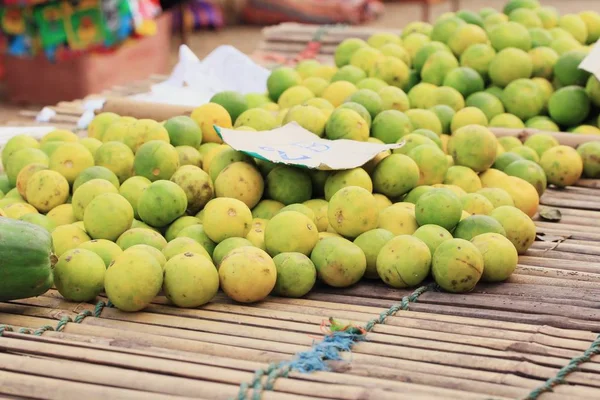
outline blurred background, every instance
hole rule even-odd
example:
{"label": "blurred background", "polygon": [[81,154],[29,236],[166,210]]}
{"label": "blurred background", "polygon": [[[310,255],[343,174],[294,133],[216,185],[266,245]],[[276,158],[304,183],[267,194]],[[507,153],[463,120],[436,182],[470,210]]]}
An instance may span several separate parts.
{"label": "blurred background", "polygon": [[[197,0],[179,1],[175,0],[107,1],[94,0],[82,2],[27,0],[0,0],[0,53],[4,54],[0,60],[0,123],[8,120],[17,110],[29,107],[33,109],[62,100],[72,100],[117,84],[143,79],[151,74],[167,74],[176,62],[179,44],[186,43],[198,57],[203,58],[219,45],[228,44],[251,56],[258,62],[266,66],[277,62],[277,53],[281,51],[298,52],[311,37],[298,33],[301,40],[294,42],[294,34],[264,28],[286,22],[359,25],[370,28],[399,30],[408,23],[419,20],[432,22],[443,13],[460,9],[478,10],[486,6],[501,10],[506,0]],[[543,5],[557,8],[560,13],[600,10],[600,0],[543,0]],[[40,75],[53,76],[53,85],[49,90]],[[46,88],[40,93],[41,83]]]}

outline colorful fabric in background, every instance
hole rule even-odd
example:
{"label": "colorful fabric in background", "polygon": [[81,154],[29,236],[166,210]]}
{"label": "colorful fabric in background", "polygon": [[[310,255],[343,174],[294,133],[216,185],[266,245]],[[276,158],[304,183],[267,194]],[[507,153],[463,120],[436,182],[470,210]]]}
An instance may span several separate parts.
{"label": "colorful fabric in background", "polygon": [[[0,54],[4,54],[6,51],[8,41],[7,38],[0,30]],[[2,80],[4,76],[5,72],[5,69],[3,64],[4,60],[0,57],[0,80]]]}
{"label": "colorful fabric in background", "polygon": [[335,23],[358,24],[377,18],[383,11],[383,4],[378,0],[249,0],[244,8],[242,17],[245,22],[254,24],[269,25],[285,22],[293,22],[319,24],[331,24]]}
{"label": "colorful fabric in background", "polygon": [[142,35],[153,34],[156,30],[153,19],[160,11],[159,0],[68,0],[54,1],[26,0],[0,0],[0,33],[3,37],[0,42],[4,41],[3,52],[15,56],[24,57],[42,54],[53,61],[69,58],[88,51],[109,51],[130,38]]}
{"label": "colorful fabric in background", "polygon": [[209,0],[193,0],[187,2],[183,8],[183,14],[179,9],[174,16],[174,29],[180,29],[182,23],[188,31],[194,30],[207,29],[218,29],[224,27],[224,18],[222,8]]}

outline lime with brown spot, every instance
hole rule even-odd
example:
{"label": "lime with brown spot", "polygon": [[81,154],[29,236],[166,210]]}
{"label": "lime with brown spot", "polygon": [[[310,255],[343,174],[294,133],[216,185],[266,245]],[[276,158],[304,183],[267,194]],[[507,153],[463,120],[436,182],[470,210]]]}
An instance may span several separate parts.
{"label": "lime with brown spot", "polygon": [[481,278],[484,267],[484,262],[483,257],[477,247],[470,242],[463,239],[451,239],[439,245],[432,259],[432,270],[433,276],[437,284],[447,291],[457,293],[470,292]]}
{"label": "lime with brown spot", "polygon": [[69,196],[69,184],[65,178],[56,171],[46,170],[41,170],[32,175],[28,181],[26,193],[28,202],[41,212],[48,212],[59,205],[64,204],[67,200]]}
{"label": "lime with brown spot", "polygon": [[179,157],[177,152],[173,146],[168,143],[161,141],[150,141],[141,145],[135,155],[133,167],[136,175],[145,177],[151,181],[163,180],[170,179],[171,177],[179,167]]}
{"label": "lime with brown spot", "polygon": [[54,279],[54,283],[60,294],[67,300],[77,302],[86,302],[93,301],[100,293],[104,288],[104,280],[106,271],[106,267],[103,260],[95,253],[91,251],[83,249],[73,249],[66,252],[60,257],[53,270]]}

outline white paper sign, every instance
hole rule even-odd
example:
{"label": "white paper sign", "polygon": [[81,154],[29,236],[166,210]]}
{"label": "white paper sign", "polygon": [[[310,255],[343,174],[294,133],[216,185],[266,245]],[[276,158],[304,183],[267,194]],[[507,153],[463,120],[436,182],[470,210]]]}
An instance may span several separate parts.
{"label": "white paper sign", "polygon": [[594,46],[589,53],[580,64],[579,68],[591,73],[596,76],[596,78],[600,80],[600,42],[597,42]]}
{"label": "white paper sign", "polygon": [[26,134],[38,140],[42,138],[45,134],[50,132],[56,129],[56,128],[49,126],[43,126],[21,127],[0,126],[0,147],[4,146],[8,141],[8,140],[17,135]]}
{"label": "white paper sign", "polygon": [[383,151],[402,147],[403,143],[382,145],[374,143],[346,140],[329,140],[321,138],[293,122],[274,130],[257,132],[234,130],[214,126],[224,142],[236,150],[241,151],[251,156],[277,163],[307,167],[312,169],[329,170],[339,170],[350,169],[362,166]]}

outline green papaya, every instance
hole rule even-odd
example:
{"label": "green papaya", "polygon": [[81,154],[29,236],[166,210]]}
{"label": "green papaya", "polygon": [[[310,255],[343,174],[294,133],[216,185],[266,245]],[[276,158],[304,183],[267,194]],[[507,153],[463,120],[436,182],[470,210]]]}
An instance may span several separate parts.
{"label": "green papaya", "polygon": [[52,259],[52,240],[49,232],[40,226],[23,221],[0,217],[0,301],[5,301],[38,296],[43,294],[53,286]]}

